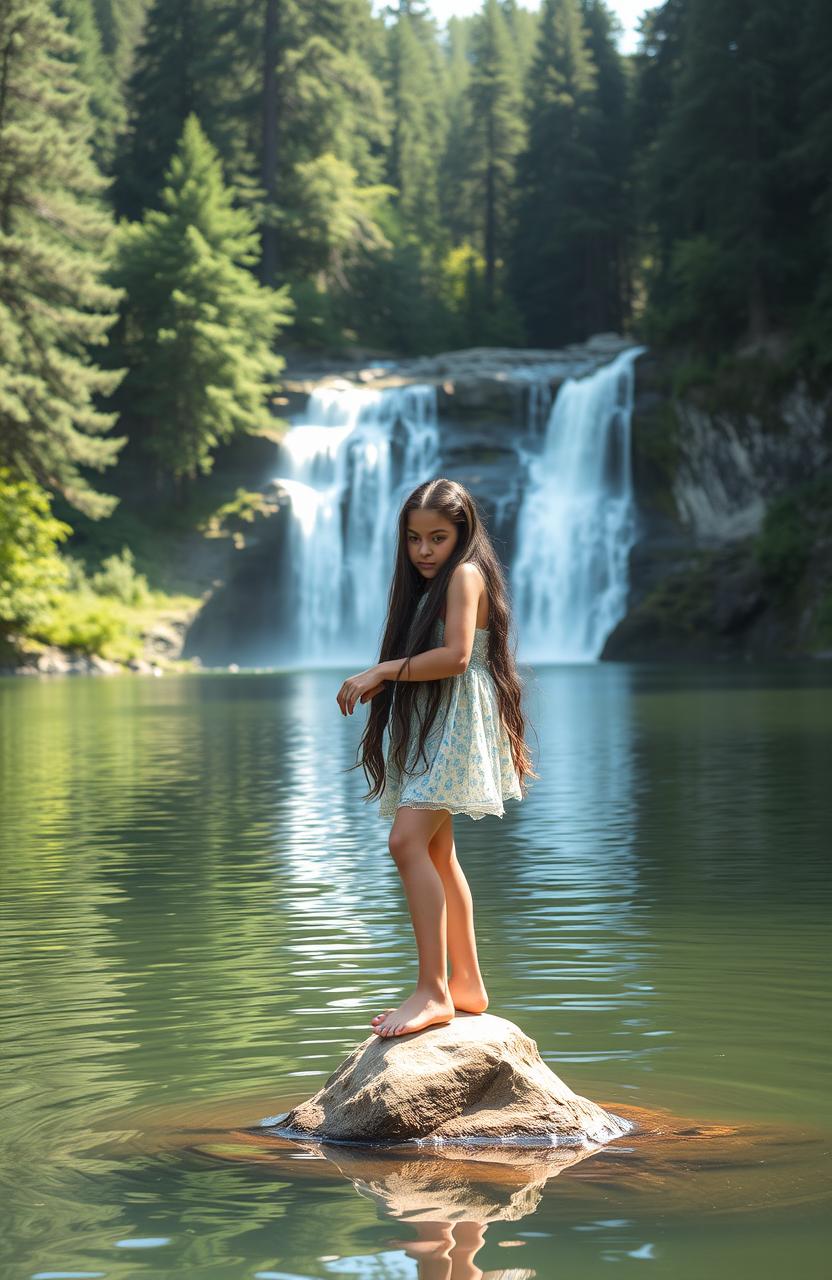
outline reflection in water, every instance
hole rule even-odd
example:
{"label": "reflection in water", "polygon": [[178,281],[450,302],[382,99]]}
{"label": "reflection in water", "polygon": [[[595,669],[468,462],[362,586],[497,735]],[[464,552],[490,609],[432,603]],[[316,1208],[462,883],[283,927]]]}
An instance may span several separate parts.
{"label": "reflection in water", "polygon": [[475,1155],[462,1144],[428,1152],[381,1154],[376,1151],[323,1142],[315,1146],[305,1143],[298,1144],[309,1150],[320,1149],[330,1162],[349,1179],[360,1193],[373,1200],[384,1214],[411,1222],[440,1222],[474,1221],[481,1225],[496,1221],[518,1221],[536,1210],[547,1181],[601,1149],[597,1146],[536,1149],[485,1148]]}
{"label": "reflection in water", "polygon": [[[0,1227],[5,1275],[69,1271],[133,1277],[139,1252],[156,1280],[209,1270],[223,1280],[270,1271],[315,1278],[349,1271],[350,1260],[395,1257],[415,1275],[416,1261],[390,1242],[416,1230],[381,1213],[324,1160],[296,1151],[281,1163],[246,1148],[235,1161],[220,1153],[235,1129],[312,1094],[367,1032],[370,1016],[410,987],[416,951],[399,881],[360,770],[349,772],[362,724],[340,717],[334,698],[342,672],[140,680],[0,679],[0,811],[2,815],[0,1009],[8,1046],[0,1061],[6,1156]],[[458,826],[457,846],[476,899],[479,947],[494,1013],[519,1023],[570,1088],[622,1113],[626,1102],[710,1122],[781,1130],[778,1141],[727,1149],[706,1169],[699,1146],[679,1149],[671,1166],[614,1144],[550,1180],[523,1221],[492,1221],[475,1265],[506,1260],[550,1276],[555,1245],[558,1268],[594,1280],[610,1261],[656,1259],[671,1274],[735,1276],[737,1259],[760,1280],[792,1270],[819,1275],[826,1260],[825,1219],[808,1197],[823,1186],[823,1153],[793,1131],[829,1132],[825,956],[830,902],[828,834],[832,820],[832,669],[819,664],[675,669],[605,665],[539,668],[528,680],[540,778],[503,820]],[[184,1131],[209,1116],[214,1134],[196,1146]],[[149,1117],[162,1111],[167,1141],[148,1143]]]}

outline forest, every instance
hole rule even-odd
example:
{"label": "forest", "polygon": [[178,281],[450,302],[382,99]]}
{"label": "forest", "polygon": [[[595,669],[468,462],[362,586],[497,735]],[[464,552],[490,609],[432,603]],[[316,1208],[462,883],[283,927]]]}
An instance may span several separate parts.
{"label": "forest", "polygon": [[[0,630],[72,641],[67,591],[87,601],[80,633],[88,640],[92,596],[105,631],[107,593],[126,604],[144,598],[147,586],[113,516],[121,502],[124,519],[136,474],[152,474],[160,500],[192,501],[222,444],[269,430],[286,360],[293,352],[369,350],[394,356],[478,346],[555,347],[608,330],[628,334],[702,376],[738,354],[776,355],[780,374],[824,386],[832,366],[832,9],[824,0],[670,0],[645,12],[636,53],[617,52],[617,20],[603,0],[545,0],[532,12],[509,0],[485,0],[478,14],[440,26],[420,0],[382,6],[355,0],[0,0]],[[77,556],[58,550],[74,533]]]}

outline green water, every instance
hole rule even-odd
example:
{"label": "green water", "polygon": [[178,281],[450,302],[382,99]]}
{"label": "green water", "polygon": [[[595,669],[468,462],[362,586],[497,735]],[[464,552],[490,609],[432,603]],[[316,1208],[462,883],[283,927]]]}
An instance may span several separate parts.
{"label": "green water", "polygon": [[[547,1181],[516,1172],[514,1201],[493,1169],[473,1161],[456,1171],[454,1228],[392,1217],[403,1176],[427,1186],[442,1220],[442,1169],[380,1161],[371,1167],[232,1135],[312,1094],[363,1037],[373,1014],[408,992],[415,974],[412,933],[386,833],[353,762],[364,712],[345,721],[334,701],[344,672],[107,679],[7,679],[0,681],[0,803],[3,835],[0,1000],[3,1029],[3,1280],[21,1277],[417,1277],[601,1277],[612,1264],[670,1277],[817,1277],[828,1274],[829,1038],[827,957],[832,816],[832,668],[822,665],[670,668],[607,664],[526,671],[538,783],[502,820],[456,818],[457,847],[475,896],[481,959],[494,1013],[519,1023],[570,1087],[605,1104],[663,1110],[681,1124],[731,1127],[732,1142],[671,1140],[662,1150],[616,1143]],[[490,1196],[515,1208],[477,1226],[477,1207]]]}

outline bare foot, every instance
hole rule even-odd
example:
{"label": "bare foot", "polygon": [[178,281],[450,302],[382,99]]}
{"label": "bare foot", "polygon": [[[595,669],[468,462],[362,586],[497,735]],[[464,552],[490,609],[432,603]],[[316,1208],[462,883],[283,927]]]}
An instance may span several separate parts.
{"label": "bare foot", "polygon": [[489,1003],[489,999],[481,978],[477,977],[473,978],[457,977],[451,976],[449,980],[449,991],[456,1010],[477,1014],[485,1011]]}
{"label": "bare foot", "polygon": [[431,1025],[444,1024],[451,1021],[454,1015],[454,1008],[451,998],[437,998],[418,988],[397,1008],[380,1015],[380,1020],[373,1020],[373,1031],[385,1038],[407,1034],[424,1029]]}
{"label": "bare foot", "polygon": [[[456,979],[452,976],[449,980],[449,991],[456,1011],[461,1012],[480,1013],[486,1010],[490,1002],[484,986],[480,979],[471,980],[462,978]],[[394,1011],[391,1007],[373,1017],[371,1024],[374,1030]]]}

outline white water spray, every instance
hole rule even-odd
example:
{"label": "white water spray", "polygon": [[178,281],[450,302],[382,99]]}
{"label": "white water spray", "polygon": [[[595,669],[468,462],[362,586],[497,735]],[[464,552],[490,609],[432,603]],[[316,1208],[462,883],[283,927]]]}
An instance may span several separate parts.
{"label": "white water spray", "polygon": [[292,508],[288,553],[292,581],[283,595],[287,612],[283,632],[303,665],[356,663],[365,667],[379,648],[395,548],[397,514],[402,501],[417,484],[438,472],[438,434],[435,387],[427,385],[411,385],[383,390],[323,388],[311,393],[304,417],[295,423],[281,443],[281,483],[291,496]]}
{"label": "white water spray", "polygon": [[633,365],[644,346],[627,349],[588,378],[564,380],[550,411],[541,454],[529,456],[529,483],[518,518],[516,552],[510,575],[519,636],[518,656],[527,663],[596,661],[608,634],[625,613],[628,589],[628,556],[637,534],[631,472],[630,432],[634,384]]}

